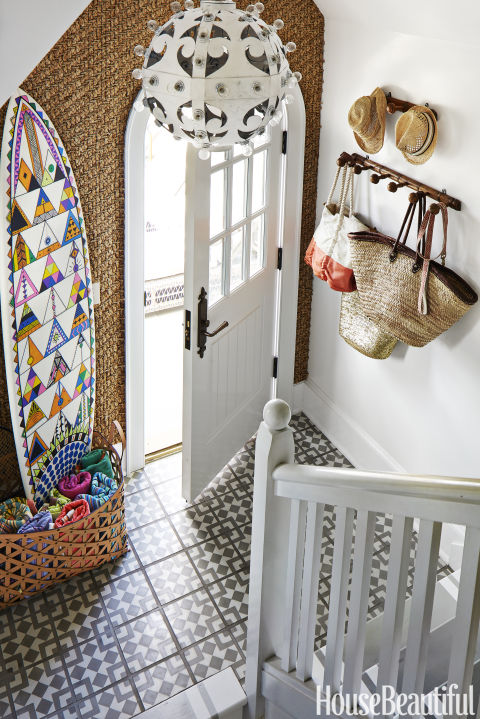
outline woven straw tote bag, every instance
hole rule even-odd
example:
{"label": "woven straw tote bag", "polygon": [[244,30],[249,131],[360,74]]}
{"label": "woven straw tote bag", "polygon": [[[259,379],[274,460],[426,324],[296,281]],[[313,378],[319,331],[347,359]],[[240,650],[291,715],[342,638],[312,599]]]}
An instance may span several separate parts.
{"label": "woven straw tote bag", "polygon": [[[445,331],[461,318],[478,300],[478,295],[468,283],[452,270],[444,265],[446,256],[448,219],[446,206],[442,203],[432,204],[425,214],[418,233],[416,252],[405,245],[415,210],[415,200],[409,204],[399,235],[396,240],[378,232],[362,232],[350,234],[353,267],[363,311],[376,324],[394,337],[412,346],[422,347]],[[440,253],[441,265],[431,257],[435,216],[441,210],[443,225],[443,245]]]}
{"label": "woven straw tote bag", "polygon": [[352,347],[365,356],[375,359],[385,359],[389,357],[397,343],[397,339],[383,330],[371,320],[367,316],[363,311],[358,291],[348,293],[342,293],[339,324],[339,335]]}
{"label": "woven straw tote bag", "polygon": [[[342,168],[338,166],[330,193],[323,211],[321,221],[307,250],[305,260],[311,267],[317,277],[327,282],[331,289],[343,292],[353,292],[356,288],[350,253],[350,244],[348,238],[349,233],[369,229],[353,215],[354,173],[354,167],[349,168],[345,163],[343,168],[339,200],[339,205],[333,203],[333,197]],[[350,205],[346,206],[346,200],[350,193]]]}

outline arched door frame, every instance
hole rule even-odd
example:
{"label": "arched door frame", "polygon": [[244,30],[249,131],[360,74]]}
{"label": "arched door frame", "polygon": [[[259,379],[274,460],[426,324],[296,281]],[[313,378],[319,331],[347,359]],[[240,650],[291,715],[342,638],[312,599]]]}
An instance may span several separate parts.
{"label": "arched door frame", "polygon": [[[125,318],[126,404],[126,433],[127,437],[126,468],[128,474],[143,467],[145,462],[144,394],[145,388],[144,349],[144,181],[145,161],[144,142],[149,116],[148,111],[138,112],[132,107],[128,118],[125,136]],[[283,232],[283,256],[280,299],[280,310],[279,357],[277,395],[291,404],[292,400],[295,355],[293,339],[296,333],[299,256],[302,206],[305,129],[305,110],[301,89],[297,86],[290,91],[295,101],[287,106],[287,121],[288,133],[285,174]]]}

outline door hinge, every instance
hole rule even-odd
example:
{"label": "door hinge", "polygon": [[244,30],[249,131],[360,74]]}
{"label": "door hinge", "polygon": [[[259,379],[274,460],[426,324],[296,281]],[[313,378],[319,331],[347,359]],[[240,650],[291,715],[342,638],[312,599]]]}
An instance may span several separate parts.
{"label": "door hinge", "polygon": [[144,291],[144,307],[146,307],[147,301],[147,293],[148,292]]}
{"label": "door hinge", "polygon": [[276,379],[278,375],[278,356],[275,356],[273,359],[273,378]]}
{"label": "door hinge", "polygon": [[277,262],[277,269],[280,270],[282,269],[283,257],[283,248],[279,247],[278,249]]}
{"label": "door hinge", "polygon": [[287,131],[283,131],[282,136],[282,154],[286,154],[287,150]]}

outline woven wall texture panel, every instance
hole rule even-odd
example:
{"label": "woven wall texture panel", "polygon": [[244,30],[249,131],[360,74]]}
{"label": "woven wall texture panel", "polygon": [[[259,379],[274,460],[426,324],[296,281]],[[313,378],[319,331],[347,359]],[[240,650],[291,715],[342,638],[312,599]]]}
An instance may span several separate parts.
{"label": "woven wall texture panel", "polygon": [[[146,21],[152,17],[164,23],[171,13],[169,3],[164,0],[94,0],[22,84],[22,88],[31,94],[49,114],[65,144],[77,183],[85,219],[93,279],[101,282],[102,303],[95,307],[96,341],[96,428],[104,432],[114,418],[124,424],[125,406],[124,298],[124,134],[128,115],[139,85],[131,79],[131,71],[138,63],[132,52],[136,43],[148,45],[151,35],[146,28]],[[313,0],[307,0],[300,6],[287,0],[267,0],[263,17],[268,23],[279,17],[285,21],[282,39],[297,41],[298,50],[291,56],[292,68],[301,72],[307,119],[302,233],[295,373],[296,383],[306,378],[307,370],[312,284],[311,270],[302,262],[305,251],[314,231],[323,64],[324,20]],[[3,348],[0,343],[0,425],[11,426],[3,359]],[[3,128],[6,106],[0,110],[0,124]]]}

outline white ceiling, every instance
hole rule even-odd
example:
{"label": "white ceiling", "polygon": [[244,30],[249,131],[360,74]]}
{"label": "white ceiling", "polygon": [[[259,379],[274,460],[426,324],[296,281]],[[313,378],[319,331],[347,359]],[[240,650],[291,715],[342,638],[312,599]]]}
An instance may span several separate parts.
{"label": "white ceiling", "polygon": [[0,106],[8,99],[85,8],[91,0],[0,0]]}
{"label": "white ceiling", "polygon": [[[368,27],[411,35],[416,35],[448,40],[454,42],[480,44],[480,3],[476,0],[404,0],[314,0],[326,19],[348,22],[358,25],[359,31],[365,33],[365,42],[368,42]],[[302,12],[300,3],[298,12]],[[424,60],[428,64],[428,56]],[[447,56],[444,63],[448,63]]]}

